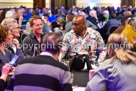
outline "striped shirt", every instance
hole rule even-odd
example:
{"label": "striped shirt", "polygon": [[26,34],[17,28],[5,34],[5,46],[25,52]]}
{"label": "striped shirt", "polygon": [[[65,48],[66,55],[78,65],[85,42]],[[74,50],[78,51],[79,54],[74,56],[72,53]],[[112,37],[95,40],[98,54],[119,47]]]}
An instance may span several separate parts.
{"label": "striped shirt", "polygon": [[6,90],[7,91],[40,91],[72,91],[71,80],[71,76],[70,72],[69,72],[67,67],[61,63],[57,61],[52,57],[48,55],[41,55],[33,58],[25,59],[24,59],[17,67],[13,76]]}

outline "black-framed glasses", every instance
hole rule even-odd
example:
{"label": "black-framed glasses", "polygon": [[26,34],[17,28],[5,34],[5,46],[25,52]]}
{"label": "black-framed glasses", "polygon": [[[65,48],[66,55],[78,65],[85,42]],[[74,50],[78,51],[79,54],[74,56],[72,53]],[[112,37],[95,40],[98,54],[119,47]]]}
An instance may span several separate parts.
{"label": "black-framed glasses", "polygon": [[15,29],[21,29],[21,27],[16,27],[18,28],[12,28]]}

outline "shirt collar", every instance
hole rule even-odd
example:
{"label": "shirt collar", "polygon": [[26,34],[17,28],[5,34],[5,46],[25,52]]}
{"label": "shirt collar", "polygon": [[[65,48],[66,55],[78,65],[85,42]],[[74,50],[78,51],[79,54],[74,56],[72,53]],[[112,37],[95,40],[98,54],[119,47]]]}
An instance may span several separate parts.
{"label": "shirt collar", "polygon": [[47,52],[43,52],[39,55],[44,55],[49,56],[54,58],[54,57],[51,53]]}
{"label": "shirt collar", "polygon": [[[89,33],[89,29],[87,28],[85,33],[83,37],[84,39]],[[77,35],[74,31],[75,30],[70,31],[73,32],[77,37],[81,37]]]}
{"label": "shirt collar", "polygon": [[[32,33],[30,33],[32,37],[32,38],[36,38],[36,37],[32,31],[30,32]],[[41,37],[43,37],[44,33],[43,34],[42,32]]]}

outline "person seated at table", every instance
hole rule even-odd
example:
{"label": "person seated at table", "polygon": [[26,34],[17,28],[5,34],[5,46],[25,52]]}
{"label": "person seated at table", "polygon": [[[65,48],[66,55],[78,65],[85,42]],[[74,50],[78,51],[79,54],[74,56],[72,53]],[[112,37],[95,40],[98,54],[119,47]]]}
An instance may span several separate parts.
{"label": "person seated at table", "polygon": [[116,19],[117,16],[116,13],[111,13],[110,20],[107,21],[103,27],[104,28],[101,28],[100,32],[102,36],[105,41],[106,44],[107,42],[108,36],[117,28],[121,25],[120,24],[119,20]]}
{"label": "person seated at table", "polygon": [[[64,37],[57,33],[47,33],[43,38],[43,44],[42,53],[38,56],[33,58],[29,58],[22,60],[16,68],[14,74],[11,79],[7,88],[6,87],[6,91],[21,91],[19,90],[26,91],[72,91],[71,78],[71,73],[70,73],[68,68],[63,64],[59,62],[58,61],[58,57],[60,53],[60,41],[61,43],[62,39]],[[48,45],[49,43],[49,47]]]}
{"label": "person seated at table", "polygon": [[[72,24],[73,30],[72,30],[69,32],[65,34],[63,41],[63,45],[61,49],[60,60],[61,61],[63,62],[63,57],[64,59],[67,53],[68,52],[72,52],[80,54],[89,54],[87,53],[91,50],[90,49],[93,51],[96,51],[97,47],[99,49],[101,49],[99,53],[98,59],[97,61],[99,62],[103,60],[105,58],[106,54],[106,50],[104,46],[104,42],[99,32],[95,30],[94,30],[91,28],[87,28],[86,25],[86,20],[84,16],[78,15],[76,16],[75,16],[72,22]],[[95,52],[93,52],[92,55],[94,55],[91,59],[92,61],[96,61],[95,56],[96,56]]]}
{"label": "person seated at table", "polygon": [[7,49],[13,54],[17,55],[18,57],[19,62],[20,60],[24,59],[23,51],[22,50],[20,46],[19,45],[20,41],[19,36],[20,38],[20,33],[21,29],[20,29],[19,25],[15,19],[11,18],[6,18],[2,21],[1,25],[8,28],[8,29],[11,33],[13,37],[13,38],[11,42],[12,42],[8,47],[7,45]]}
{"label": "person seated at table", "polygon": [[[11,60],[14,56],[16,54],[12,54],[6,47],[10,44],[12,44],[12,41],[13,37],[10,30],[7,28],[0,25],[0,71],[1,71],[3,66],[7,63],[11,61]],[[17,59],[16,63],[20,60],[18,59]]]}
{"label": "person seated at table", "polygon": [[[93,75],[92,79],[88,82],[86,89],[88,91],[102,91],[106,90],[111,91],[135,91],[136,89],[136,85],[135,87],[136,81],[136,70],[135,72],[136,66],[136,53],[131,51],[127,46],[121,46],[124,44],[128,44],[127,38],[124,35],[120,34],[111,34],[108,39],[108,43],[110,43],[109,47],[108,48],[108,53],[111,57],[111,58],[104,61],[103,64],[100,65]],[[117,46],[114,46],[115,45]]]}
{"label": "person seated at table", "polygon": [[122,24],[112,33],[121,33],[127,25],[129,20],[129,18],[128,17],[125,17],[121,18],[120,23]]}

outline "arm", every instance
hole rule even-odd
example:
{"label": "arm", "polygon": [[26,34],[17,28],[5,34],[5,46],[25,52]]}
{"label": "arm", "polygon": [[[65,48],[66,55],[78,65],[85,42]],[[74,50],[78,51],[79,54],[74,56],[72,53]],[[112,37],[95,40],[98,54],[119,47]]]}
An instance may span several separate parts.
{"label": "arm", "polygon": [[95,72],[92,79],[88,82],[86,89],[86,91],[106,91],[107,87],[106,89],[106,84],[107,80],[104,76],[104,75],[100,70],[96,72]]}
{"label": "arm", "polygon": [[[113,75],[112,71],[113,72],[117,72],[115,67],[113,67],[113,64],[111,64],[110,60],[106,60],[102,63],[104,64],[102,64],[96,69],[94,74],[93,74],[92,78],[87,84],[86,91],[107,91],[108,89],[107,90],[108,85],[110,85],[110,78],[111,78],[113,82],[115,77],[113,77],[117,75]],[[107,84],[108,82],[109,84]]]}
{"label": "arm", "polygon": [[16,62],[16,66],[18,63],[18,62],[22,60],[23,58],[24,60],[24,56],[21,48],[20,47],[19,41],[17,39],[13,39],[13,41],[12,41],[16,47],[16,53],[12,55],[12,59],[15,54],[16,56],[17,54],[18,58]]}
{"label": "arm", "polygon": [[23,44],[23,47],[24,57],[32,57],[33,55],[33,46],[34,46],[32,42],[30,40],[28,35],[27,37],[25,37],[22,44]]}
{"label": "arm", "polygon": [[61,52],[59,58],[60,61],[62,61],[62,60],[66,55],[67,52],[70,47],[69,41],[69,37],[66,35],[68,35],[67,33],[64,37],[63,41],[61,45],[62,45]]}
{"label": "arm", "polygon": [[10,66],[10,65],[6,63],[3,67],[2,70],[1,74],[2,72],[2,74],[0,78],[0,91],[2,91],[4,89],[7,77],[9,72]]}
{"label": "arm", "polygon": [[63,75],[63,79],[61,79],[61,86],[60,91],[72,91],[72,87],[71,83],[72,83],[71,77],[71,73],[69,71],[65,71]]}
{"label": "arm", "polygon": [[103,61],[106,56],[107,52],[107,50],[105,46],[105,44],[102,37],[101,37],[100,33],[96,31],[96,33],[97,39],[96,37],[97,44],[97,48],[100,50],[99,53],[100,51],[99,56],[97,61],[99,62]]}
{"label": "arm", "polygon": [[19,27],[22,27],[23,16],[20,16],[19,19]]}
{"label": "arm", "polygon": [[14,87],[15,79],[15,75],[14,73],[6,89],[4,90],[7,91],[14,91]]}
{"label": "arm", "polygon": [[92,27],[92,29],[97,30],[97,26],[95,25],[91,22],[87,20],[86,21],[86,27]]}

